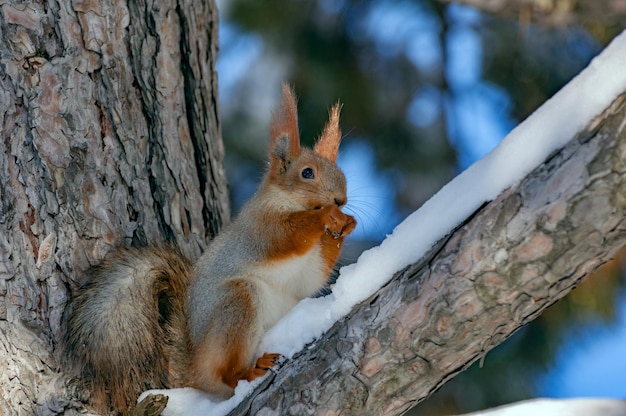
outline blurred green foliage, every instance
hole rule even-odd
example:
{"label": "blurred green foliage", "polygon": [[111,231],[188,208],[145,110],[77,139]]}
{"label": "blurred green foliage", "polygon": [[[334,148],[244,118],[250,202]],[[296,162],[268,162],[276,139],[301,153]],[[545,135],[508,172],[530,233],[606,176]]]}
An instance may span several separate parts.
{"label": "blurred green foliage", "polygon": [[[293,84],[299,97],[300,127],[303,141],[310,144],[325,123],[328,108],[339,99],[344,103],[341,122],[346,142],[365,141],[377,156],[372,166],[363,167],[390,178],[386,186],[394,187],[392,204],[401,217],[415,210],[462,168],[461,154],[475,143],[462,142],[462,129],[473,131],[472,122],[457,120],[454,106],[467,91],[466,107],[487,91],[496,91],[495,116],[516,123],[524,119],[580,71],[622,27],[603,28],[600,21],[589,27],[545,28],[470,12],[450,6],[431,0],[234,0],[222,3],[222,24],[231,31],[223,36],[222,55],[237,49],[255,55],[222,95],[222,125],[227,153],[227,167],[236,207],[252,193],[261,174],[271,106],[277,102],[281,80]],[[481,369],[476,364],[418,407],[410,414],[433,415],[465,412],[536,396],[536,380],[550,365],[558,347],[575,326],[592,321],[609,321],[614,313],[614,299],[624,286],[622,267],[609,267],[495,350],[487,354]],[[479,47],[466,53],[478,62],[478,77],[469,83],[459,81],[466,69],[469,79],[474,70],[463,62],[463,45],[458,34],[479,40]],[[234,74],[226,63],[219,74],[221,82]],[[354,207],[366,214],[371,207]],[[364,188],[355,192],[373,192]]]}

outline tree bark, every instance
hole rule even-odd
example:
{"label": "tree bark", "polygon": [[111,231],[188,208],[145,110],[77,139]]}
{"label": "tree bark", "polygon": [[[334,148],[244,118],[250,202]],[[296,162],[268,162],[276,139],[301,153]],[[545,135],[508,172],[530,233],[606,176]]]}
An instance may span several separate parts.
{"label": "tree bark", "polygon": [[522,23],[537,23],[547,26],[562,26],[578,24],[583,25],[618,25],[622,27],[626,13],[626,2],[618,0],[486,0],[439,0],[446,3],[461,3],[500,17],[518,20]]}
{"label": "tree bark", "polygon": [[626,97],[625,93],[584,131],[515,186],[479,210],[458,229],[440,242],[426,257],[397,274],[387,285],[336,324],[322,337],[269,377],[231,414],[280,415],[398,415],[426,398],[446,382],[475,362],[567,293],[626,244]]}
{"label": "tree bark", "polygon": [[223,151],[217,115],[217,89],[214,68],[217,45],[217,11],[214,2],[118,0],[93,1],[70,0],[58,2],[37,1],[29,2],[5,1],[0,4],[0,179],[0,403],[0,415],[73,413],[86,394],[62,372],[58,351],[65,304],[80,283],[81,272],[98,261],[115,245],[151,243],[167,240],[175,243],[188,255],[195,258],[229,215],[226,181],[222,165]]}

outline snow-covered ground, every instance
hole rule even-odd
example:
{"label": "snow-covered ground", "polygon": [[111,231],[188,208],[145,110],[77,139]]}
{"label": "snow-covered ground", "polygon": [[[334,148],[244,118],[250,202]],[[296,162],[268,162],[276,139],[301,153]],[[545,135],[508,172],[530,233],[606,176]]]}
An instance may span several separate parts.
{"label": "snow-covered ground", "polygon": [[[485,202],[492,200],[504,190],[514,185],[545,160],[550,153],[562,147],[626,89],[626,32],[623,32],[575,78],[507,136],[493,151],[459,175],[404,221],[378,246],[363,253],[356,263],[343,268],[331,294],[322,298],[306,299],[300,303],[265,336],[260,351],[277,352],[289,358],[332,326],[332,324],[349,312],[353,306],[373,294],[398,271],[422,257],[434,243],[453,229]],[[219,403],[212,402],[202,393],[189,389],[174,389],[160,392],[170,397],[165,415],[224,415],[238,404],[254,388],[254,383],[240,382],[232,399]],[[540,407],[532,409],[536,415],[557,414],[547,409],[542,414]]]}

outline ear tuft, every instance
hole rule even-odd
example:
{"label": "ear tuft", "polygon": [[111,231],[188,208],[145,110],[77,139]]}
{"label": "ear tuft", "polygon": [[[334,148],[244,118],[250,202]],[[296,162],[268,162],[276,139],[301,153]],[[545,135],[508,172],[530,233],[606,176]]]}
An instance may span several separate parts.
{"label": "ear tuft", "polygon": [[341,138],[341,131],[339,125],[340,112],[342,105],[338,103],[332,107],[329,113],[329,119],[324,129],[320,138],[314,146],[314,151],[320,155],[334,162],[336,161]]}
{"label": "ear tuft", "polygon": [[280,106],[273,112],[270,127],[270,157],[273,158],[279,141],[284,140],[285,135],[289,140],[289,145],[282,147],[288,151],[284,154],[284,158],[291,160],[299,155],[300,151],[300,147],[297,112],[297,107],[295,95],[291,87],[287,83],[282,83],[282,100]]}

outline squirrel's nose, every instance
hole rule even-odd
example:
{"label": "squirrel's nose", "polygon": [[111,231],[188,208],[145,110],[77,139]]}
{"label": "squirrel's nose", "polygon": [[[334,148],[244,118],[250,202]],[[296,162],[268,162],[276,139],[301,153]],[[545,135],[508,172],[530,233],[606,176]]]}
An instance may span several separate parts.
{"label": "squirrel's nose", "polygon": [[334,201],[337,206],[340,207],[346,204],[346,203],[345,199],[341,198],[334,198]]}

